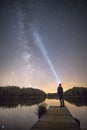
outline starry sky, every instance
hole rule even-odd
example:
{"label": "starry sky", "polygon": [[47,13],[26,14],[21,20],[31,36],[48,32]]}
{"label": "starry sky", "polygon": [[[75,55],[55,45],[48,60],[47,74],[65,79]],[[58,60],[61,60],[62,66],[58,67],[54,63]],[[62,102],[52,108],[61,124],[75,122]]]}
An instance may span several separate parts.
{"label": "starry sky", "polygon": [[0,86],[13,85],[24,87],[32,87],[41,89],[47,92],[55,92],[58,85],[58,83],[46,59],[43,54],[41,49],[36,42],[38,42],[33,34],[38,32],[38,36],[45,47],[46,51],[58,77],[63,85],[64,91],[75,86],[87,87],[87,1],[85,0],[0,0]]}

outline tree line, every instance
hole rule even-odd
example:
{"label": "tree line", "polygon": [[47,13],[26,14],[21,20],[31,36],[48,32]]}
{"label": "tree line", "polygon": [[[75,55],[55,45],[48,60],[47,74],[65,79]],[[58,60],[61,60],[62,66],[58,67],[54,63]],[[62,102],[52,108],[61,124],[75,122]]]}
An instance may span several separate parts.
{"label": "tree line", "polygon": [[28,106],[40,103],[44,101],[46,97],[46,93],[43,91],[39,89],[29,88],[22,88],[15,86],[6,86],[4,87],[0,87],[0,106],[3,107],[10,107],[8,108],[13,107],[17,107],[20,103],[20,105],[24,105]]}
{"label": "tree line", "polygon": [[[85,87],[72,87],[74,88],[68,89],[68,90],[64,92],[64,97],[68,97],[66,96],[73,97],[87,97],[87,88]],[[55,99],[59,98],[57,93],[48,93],[47,96],[49,99],[53,99],[51,98]]]}
{"label": "tree line", "polygon": [[[39,89],[32,88],[26,87],[28,88],[22,88],[15,86],[8,86],[2,87],[1,85],[0,90],[0,97],[19,97],[17,96],[22,97],[35,97],[35,98],[37,97],[41,97],[45,96],[45,98],[47,94],[49,97],[49,98],[52,97],[56,97],[54,98],[58,97],[57,93],[50,93],[46,94],[45,92]],[[87,96],[87,88],[85,87],[74,87],[70,89],[68,89],[68,90],[64,92],[64,96],[81,96],[79,97],[83,96]]]}
{"label": "tree line", "polygon": [[85,87],[74,87],[64,92],[64,95],[66,96],[70,96],[73,97],[71,96],[78,97],[86,97],[87,95],[87,88]]}
{"label": "tree line", "polygon": [[46,93],[43,91],[39,89],[29,88],[22,88],[15,86],[7,86],[3,87],[0,87],[0,97],[7,97],[5,98],[10,97],[33,97],[33,98],[37,96],[38,97],[42,97],[46,96]]}

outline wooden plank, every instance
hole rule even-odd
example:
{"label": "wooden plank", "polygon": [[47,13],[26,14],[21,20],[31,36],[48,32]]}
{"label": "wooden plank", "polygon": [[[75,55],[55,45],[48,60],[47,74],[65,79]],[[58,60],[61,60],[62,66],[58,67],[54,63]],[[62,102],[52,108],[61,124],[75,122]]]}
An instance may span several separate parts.
{"label": "wooden plank", "polygon": [[68,107],[63,107],[61,108],[57,106],[51,106],[48,110],[46,114],[41,117],[31,130],[80,130],[80,129],[77,123],[74,119],[71,114],[67,108]]}

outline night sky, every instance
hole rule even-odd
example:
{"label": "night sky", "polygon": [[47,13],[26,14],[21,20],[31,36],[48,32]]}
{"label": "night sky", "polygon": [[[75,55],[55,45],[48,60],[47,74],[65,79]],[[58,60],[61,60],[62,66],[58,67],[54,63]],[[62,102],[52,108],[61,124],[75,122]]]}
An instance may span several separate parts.
{"label": "night sky", "polygon": [[39,34],[39,37],[42,41],[59,79],[60,79],[64,88],[64,91],[75,86],[87,87],[87,0],[0,0],[0,86],[13,85],[24,87],[32,87],[41,89],[47,92],[55,92],[58,85],[58,83],[48,63],[41,50],[36,42],[38,42],[33,34],[35,33]]}

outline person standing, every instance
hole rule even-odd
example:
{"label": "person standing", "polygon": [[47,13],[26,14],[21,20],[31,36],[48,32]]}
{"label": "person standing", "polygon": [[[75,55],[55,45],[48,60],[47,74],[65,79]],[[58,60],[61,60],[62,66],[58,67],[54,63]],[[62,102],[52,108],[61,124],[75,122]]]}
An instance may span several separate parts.
{"label": "person standing", "polygon": [[60,83],[57,89],[57,94],[59,95],[60,103],[60,107],[64,107],[64,103],[63,92],[63,88],[61,84],[62,83]]}

